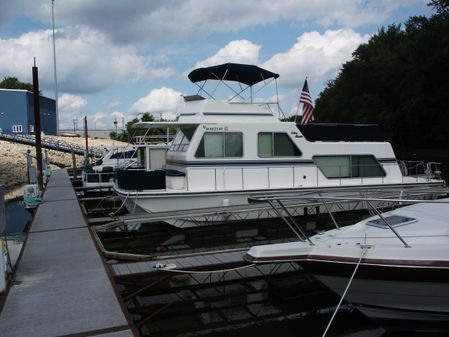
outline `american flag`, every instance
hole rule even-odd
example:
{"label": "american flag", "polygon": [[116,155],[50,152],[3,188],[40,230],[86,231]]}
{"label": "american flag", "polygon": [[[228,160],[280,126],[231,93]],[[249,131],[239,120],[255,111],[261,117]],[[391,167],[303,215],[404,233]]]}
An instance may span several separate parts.
{"label": "american flag", "polygon": [[306,124],[314,121],[314,117],[313,112],[314,109],[307,82],[307,78],[306,78],[304,83],[299,102],[304,104],[303,105],[303,113],[302,117],[301,124]]}

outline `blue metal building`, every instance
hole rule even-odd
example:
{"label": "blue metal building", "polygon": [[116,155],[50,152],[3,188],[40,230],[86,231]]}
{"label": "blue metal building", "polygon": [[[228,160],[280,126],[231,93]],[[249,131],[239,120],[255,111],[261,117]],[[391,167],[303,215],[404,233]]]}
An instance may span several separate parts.
{"label": "blue metal building", "polygon": [[[0,128],[3,132],[7,132],[27,134],[34,134],[34,104],[33,93],[26,90],[4,89],[0,89]],[[57,133],[55,105],[55,100],[41,95],[40,100],[41,129],[45,134],[56,135]]]}

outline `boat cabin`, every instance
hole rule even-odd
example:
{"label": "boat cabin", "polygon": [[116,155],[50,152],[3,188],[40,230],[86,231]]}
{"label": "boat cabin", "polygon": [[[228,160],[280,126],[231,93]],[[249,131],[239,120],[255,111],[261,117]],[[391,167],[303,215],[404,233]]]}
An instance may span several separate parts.
{"label": "boat cabin", "polygon": [[[178,131],[166,154],[164,167],[155,171],[151,165],[144,165],[145,169],[138,172],[118,172],[116,189],[124,193],[128,190],[138,190],[150,193],[194,192],[295,189],[312,187],[393,184],[402,184],[404,179],[391,145],[384,141],[378,125],[319,124],[299,125],[293,122],[282,122],[271,107],[279,102],[253,102],[253,84],[277,79],[278,75],[255,66],[226,64],[218,66],[197,69],[188,74],[193,83],[213,79],[221,82],[228,81],[246,85],[240,92],[236,91],[229,101],[219,101],[206,91],[203,83],[196,95],[183,97],[185,101],[177,122],[137,122],[134,127],[144,129],[167,127],[176,127]],[[142,161],[152,161],[151,156],[142,153]],[[249,92],[250,98],[243,97],[243,92]]]}

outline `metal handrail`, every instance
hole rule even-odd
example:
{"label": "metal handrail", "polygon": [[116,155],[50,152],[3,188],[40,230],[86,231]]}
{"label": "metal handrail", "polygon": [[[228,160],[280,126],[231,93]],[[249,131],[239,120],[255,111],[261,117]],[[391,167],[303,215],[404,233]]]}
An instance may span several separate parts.
{"label": "metal handrail", "polygon": [[[49,149],[69,153],[74,152],[75,154],[84,155],[85,149],[81,146],[58,140],[49,139],[44,137],[41,140],[41,147]],[[8,141],[20,143],[28,145],[35,145],[35,136],[33,135],[15,134],[7,132],[1,131],[0,134],[0,139]],[[89,156],[94,157],[102,157],[102,151],[90,147],[89,152]]]}
{"label": "metal handrail", "polygon": [[[377,215],[394,234],[403,244],[406,249],[411,247],[393,227],[392,227],[381,213],[370,201],[384,201],[405,203],[403,202],[412,203],[440,203],[449,204],[449,201],[433,200],[409,200],[405,199],[377,198],[340,197],[305,196],[287,197],[265,196],[267,197],[250,197],[249,200],[259,202],[267,202],[279,216],[303,242],[304,240],[293,227],[293,224],[311,245],[313,245],[312,241],[307,236],[300,228],[293,219],[293,218],[281,201],[304,199],[302,200],[312,200],[323,201],[323,202],[337,229],[339,229],[338,225],[324,200],[343,201],[365,201]],[[292,223],[288,221],[286,217],[275,207],[274,202],[276,202],[280,205],[287,216]]]}

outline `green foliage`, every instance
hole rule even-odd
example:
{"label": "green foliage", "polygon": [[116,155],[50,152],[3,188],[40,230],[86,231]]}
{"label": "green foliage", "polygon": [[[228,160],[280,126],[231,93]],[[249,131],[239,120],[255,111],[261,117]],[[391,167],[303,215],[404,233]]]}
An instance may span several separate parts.
{"label": "green foliage", "polygon": [[9,89],[14,89],[27,90],[33,92],[33,85],[29,83],[21,82],[15,77],[5,77],[0,83],[0,88]]}
{"label": "green foliage", "polygon": [[431,0],[428,4],[428,6],[432,7],[436,10],[438,14],[444,14],[448,15],[449,13],[449,0]]}
{"label": "green foliage", "polygon": [[[411,17],[404,26],[392,25],[381,29],[367,43],[360,46],[353,54],[353,59],[345,63],[336,78],[328,83],[316,102],[315,119],[319,122],[364,123],[378,123],[383,124],[386,138],[398,147],[443,145],[449,143],[449,133],[445,130],[449,125],[449,106],[447,96],[449,89],[449,81],[447,77],[449,70],[449,16],[437,8],[437,13],[429,18],[421,16]],[[445,4],[447,10],[448,0],[434,1]]]}

